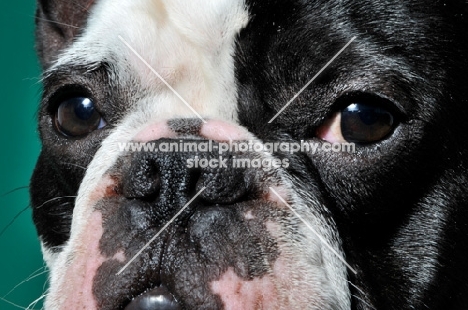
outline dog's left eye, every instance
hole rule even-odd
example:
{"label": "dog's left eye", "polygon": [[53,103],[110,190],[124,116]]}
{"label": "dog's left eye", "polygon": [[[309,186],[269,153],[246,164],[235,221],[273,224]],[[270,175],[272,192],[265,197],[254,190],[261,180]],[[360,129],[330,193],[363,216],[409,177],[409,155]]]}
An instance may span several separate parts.
{"label": "dog's left eye", "polygon": [[103,128],[106,124],[100,113],[96,109],[94,103],[91,99],[84,97],[74,97],[63,101],[58,108],[55,117],[55,123],[58,130],[66,136],[74,137],[78,137],[86,135],[97,129]]}
{"label": "dog's left eye", "polygon": [[329,142],[334,143],[352,142],[360,144],[366,144],[375,143],[387,138],[394,129],[396,122],[393,113],[382,107],[357,102],[349,105],[340,111],[336,113],[317,130],[317,136],[322,139]]}

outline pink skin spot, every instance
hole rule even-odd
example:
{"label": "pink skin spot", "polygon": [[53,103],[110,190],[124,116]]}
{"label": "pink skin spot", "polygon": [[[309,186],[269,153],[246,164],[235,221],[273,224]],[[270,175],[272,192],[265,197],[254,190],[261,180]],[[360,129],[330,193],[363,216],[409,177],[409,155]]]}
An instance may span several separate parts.
{"label": "pink skin spot", "polygon": [[99,184],[91,194],[90,193],[88,205],[95,205],[95,203],[104,197],[110,197],[118,195],[118,190],[116,187],[116,179],[110,175],[106,175],[100,180]]}
{"label": "pink skin spot", "polygon": [[127,260],[125,255],[123,251],[121,250],[117,252],[112,258],[112,259],[117,261],[121,263],[127,262],[125,261]]}
{"label": "pink skin spot", "polygon": [[226,310],[262,309],[271,309],[276,303],[277,292],[273,277],[268,275],[261,278],[256,278],[252,280],[244,280],[237,276],[233,269],[229,268],[222,276],[219,281],[212,281],[211,286],[212,292],[220,296],[224,304]]}
{"label": "pink skin spot", "polygon": [[[216,141],[247,140],[252,138],[251,134],[244,128],[236,125],[221,121],[210,120],[202,126],[200,133],[204,138]],[[158,123],[149,125],[134,136],[132,140],[138,142],[146,142],[156,140],[163,138],[171,138],[173,139],[178,137],[177,133],[176,133],[170,129],[166,122],[160,122]]]}
{"label": "pink skin spot", "polygon": [[251,135],[247,130],[242,127],[236,125],[221,121],[214,120],[210,120],[205,124],[204,124],[201,130],[201,135],[208,139],[219,141],[224,141],[247,140],[253,137]]}
{"label": "pink skin spot", "polygon": [[59,294],[63,297],[60,309],[68,310],[81,309],[96,309],[97,305],[92,291],[93,281],[98,269],[107,259],[101,255],[99,247],[99,240],[101,239],[103,231],[102,224],[102,213],[94,211],[86,223],[86,226],[79,239],[80,243],[74,250],[73,262],[70,264],[65,273],[62,284],[59,290]]}
{"label": "pink skin spot", "polygon": [[156,140],[163,138],[176,138],[177,136],[175,132],[170,129],[167,125],[167,122],[161,122],[159,123],[150,125],[145,128],[141,131],[135,136],[134,136],[133,140],[137,142],[146,142]]}
{"label": "pink skin spot", "polygon": [[298,272],[291,266],[291,262],[295,262],[294,257],[284,257],[280,255],[272,267],[271,271],[263,277],[250,280],[246,280],[239,277],[231,267],[221,276],[219,280],[211,282],[210,287],[212,292],[220,297],[224,305],[224,309],[230,310],[261,309],[275,310],[284,309],[325,309],[326,304],[320,293],[320,286],[316,285],[321,281],[310,276],[309,272]]}
{"label": "pink skin spot", "polygon": [[273,238],[277,239],[281,237],[281,227],[278,223],[271,221],[267,221],[265,224],[266,228],[269,233]]}
{"label": "pink skin spot", "polygon": [[287,202],[288,196],[287,190],[285,188],[276,186],[271,186],[271,188],[269,188],[268,192],[264,198],[268,201],[274,202],[280,206],[282,206],[286,207],[284,203],[280,198],[280,197],[285,201]]}
{"label": "pink skin spot", "polygon": [[[69,262],[56,294],[60,296],[60,309],[68,310],[81,309],[97,309],[97,305],[92,291],[94,279],[98,269],[104,262],[112,259],[123,262],[127,259],[122,251],[118,252],[112,257],[106,257],[101,254],[99,243],[103,234],[102,219],[102,214],[98,211],[93,211],[86,215],[85,226],[78,233],[74,240],[80,240],[74,246],[73,252],[69,258]],[[102,198],[118,195],[115,188],[116,184],[116,178],[106,174],[90,196],[89,201],[89,205],[93,206]]]}
{"label": "pink skin spot", "polygon": [[224,309],[231,310],[236,310],[253,309],[257,310],[264,309],[272,310],[287,309],[329,309],[327,301],[327,297],[323,293],[321,283],[326,279],[317,273],[318,269],[315,272],[307,269],[298,270],[296,254],[292,252],[282,254],[278,257],[271,270],[268,274],[260,278],[255,278],[251,280],[246,280],[241,278],[234,272],[233,268],[229,268],[218,280],[210,283],[210,287],[212,292],[220,297],[224,305]]}
{"label": "pink skin spot", "polygon": [[256,219],[255,218],[254,214],[253,216],[252,210],[248,210],[244,215],[245,219],[250,220]]}

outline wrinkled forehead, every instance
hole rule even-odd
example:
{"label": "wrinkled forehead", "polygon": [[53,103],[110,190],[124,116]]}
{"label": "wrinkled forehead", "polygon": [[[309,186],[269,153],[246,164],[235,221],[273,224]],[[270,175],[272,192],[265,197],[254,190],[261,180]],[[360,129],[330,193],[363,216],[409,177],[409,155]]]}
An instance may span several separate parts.
{"label": "wrinkled forehead", "polygon": [[85,67],[93,68],[103,63],[112,64],[110,76],[122,82],[116,84],[124,85],[131,81],[141,89],[161,95],[169,85],[194,108],[199,108],[202,114],[232,119],[235,110],[236,92],[234,73],[234,54],[236,37],[242,28],[246,26],[249,18],[247,9],[243,0],[221,0],[213,1],[193,0],[189,1],[175,0],[168,1],[162,0],[99,0],[92,8],[88,20],[86,29],[59,57],[57,61],[45,74],[50,76],[57,72],[65,72],[64,68]]}
{"label": "wrinkled forehead", "polygon": [[58,65],[88,62],[93,63],[105,60],[118,58],[140,66],[140,61],[136,61],[133,54],[122,42],[122,38],[134,47],[148,63],[153,64],[160,62],[162,54],[176,58],[181,58],[191,51],[196,50],[201,53],[207,53],[212,57],[220,56],[219,51],[231,45],[233,38],[248,21],[248,12],[243,0],[221,0],[213,1],[193,0],[189,1],[175,0],[170,1],[160,0],[98,0],[92,8],[90,12],[86,29],[82,35],[76,41],[59,59]]}

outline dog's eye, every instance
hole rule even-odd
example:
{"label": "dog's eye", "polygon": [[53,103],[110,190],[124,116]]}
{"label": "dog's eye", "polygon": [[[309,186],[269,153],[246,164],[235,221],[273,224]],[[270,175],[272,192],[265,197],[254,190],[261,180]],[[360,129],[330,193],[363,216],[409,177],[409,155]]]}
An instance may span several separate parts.
{"label": "dog's eye", "polygon": [[67,136],[76,137],[83,136],[97,129],[103,128],[106,124],[104,120],[96,109],[92,100],[84,97],[73,97],[62,102],[59,106],[55,116],[55,123],[59,131]]}
{"label": "dog's eye", "polygon": [[377,142],[383,140],[393,131],[395,124],[394,115],[384,108],[376,106],[360,103],[352,103],[336,114],[317,130],[318,137],[329,142],[352,142],[362,144],[368,144]]}

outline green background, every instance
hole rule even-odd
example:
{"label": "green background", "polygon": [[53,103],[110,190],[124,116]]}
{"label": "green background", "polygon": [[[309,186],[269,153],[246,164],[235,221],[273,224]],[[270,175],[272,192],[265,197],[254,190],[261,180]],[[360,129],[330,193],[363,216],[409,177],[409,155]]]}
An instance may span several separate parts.
{"label": "green background", "polygon": [[[0,60],[1,64],[0,83],[1,92],[0,121],[0,233],[12,221],[11,225],[0,237],[0,310],[21,309],[5,301],[6,300],[24,308],[43,294],[47,276],[43,274],[27,281],[28,277],[36,271],[41,272],[45,271],[37,235],[31,219],[31,213],[29,206],[29,196],[27,186],[40,149],[36,124],[37,106],[40,98],[39,67],[34,50],[34,22],[35,0],[21,0],[17,1],[0,1]],[[42,304],[38,303],[33,309],[41,309]],[[6,193],[17,188],[21,188],[11,193]],[[4,296],[16,286],[12,292]]]}

